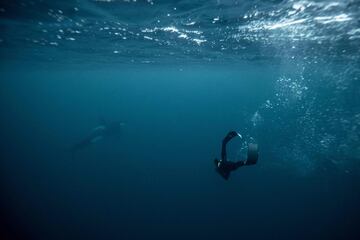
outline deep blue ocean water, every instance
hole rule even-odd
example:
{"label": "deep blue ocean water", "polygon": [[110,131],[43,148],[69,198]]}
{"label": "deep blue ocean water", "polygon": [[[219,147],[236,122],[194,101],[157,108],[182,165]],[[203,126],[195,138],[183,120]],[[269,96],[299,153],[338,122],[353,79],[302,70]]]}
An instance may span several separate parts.
{"label": "deep blue ocean water", "polygon": [[[47,0],[17,1],[4,0],[0,5],[0,239],[64,240],[69,239],[285,239],[360,239],[360,2],[356,0],[282,0],[172,0],[78,0],[56,1]],[[220,156],[221,140],[229,130],[239,131],[247,142],[258,142],[260,156],[257,165],[239,168],[227,182],[215,172],[213,159]],[[124,123],[120,136],[99,141],[75,153],[68,150],[103,122],[120,121]],[[235,139],[228,147],[228,157],[233,160],[244,158],[244,143]]]}

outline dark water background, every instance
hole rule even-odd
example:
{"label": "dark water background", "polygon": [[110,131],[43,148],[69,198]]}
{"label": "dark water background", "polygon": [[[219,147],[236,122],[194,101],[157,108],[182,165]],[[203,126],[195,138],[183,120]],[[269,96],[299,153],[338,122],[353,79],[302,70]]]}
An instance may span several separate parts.
{"label": "dark water background", "polygon": [[[0,239],[358,239],[360,235],[360,102],[359,1],[155,1],[2,1],[0,9],[0,117],[0,235]],[[249,141],[257,141],[260,147],[260,159],[256,166],[241,168],[226,182],[214,171],[213,159],[220,155],[221,140],[229,130],[238,130]],[[120,139],[106,139],[73,155],[67,150],[99,124],[100,119],[125,122]],[[240,142],[235,141],[229,145],[229,158],[234,159],[241,157]]]}

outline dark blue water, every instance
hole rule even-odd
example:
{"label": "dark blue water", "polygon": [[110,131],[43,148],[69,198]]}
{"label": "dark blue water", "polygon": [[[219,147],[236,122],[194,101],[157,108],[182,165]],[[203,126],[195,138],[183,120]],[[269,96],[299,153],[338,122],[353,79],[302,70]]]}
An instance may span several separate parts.
{"label": "dark blue water", "polygon": [[[359,1],[275,1],[191,0],[164,1],[77,0],[61,1],[34,0],[30,1],[1,1],[0,6],[0,222],[0,239],[287,239],[359,239],[360,207],[360,6]],[[260,151],[258,165],[239,168],[227,182],[215,172],[213,159],[220,156],[221,140],[229,130],[239,131],[247,142],[258,142]],[[74,153],[69,149],[104,122],[120,121],[125,124],[116,138],[106,138]],[[244,143],[235,139],[228,147],[228,157],[233,160],[244,158]]]}

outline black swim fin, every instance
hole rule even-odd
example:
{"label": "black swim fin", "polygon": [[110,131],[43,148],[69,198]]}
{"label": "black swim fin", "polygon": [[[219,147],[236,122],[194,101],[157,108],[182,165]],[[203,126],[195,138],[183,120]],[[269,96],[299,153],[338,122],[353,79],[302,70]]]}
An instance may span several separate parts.
{"label": "black swim fin", "polygon": [[258,145],[253,143],[251,143],[248,145],[248,149],[246,165],[253,165],[257,163],[258,159]]}

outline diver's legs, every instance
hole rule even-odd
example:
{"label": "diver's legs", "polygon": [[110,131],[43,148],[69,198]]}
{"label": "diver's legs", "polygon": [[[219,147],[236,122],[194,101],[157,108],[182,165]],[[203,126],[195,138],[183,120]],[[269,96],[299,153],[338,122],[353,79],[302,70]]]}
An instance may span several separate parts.
{"label": "diver's legs", "polygon": [[223,161],[227,161],[226,146],[229,141],[233,138],[237,136],[239,136],[239,134],[238,133],[234,131],[230,131],[225,137],[222,142],[221,158]]}
{"label": "diver's legs", "polygon": [[231,170],[233,171],[239,168],[240,167],[244,166],[245,164],[245,162],[243,161],[239,161],[235,162],[232,166],[232,169]]}
{"label": "diver's legs", "polygon": [[230,176],[230,173],[235,170],[244,165],[245,165],[244,161],[240,161],[236,162],[226,161],[225,163],[224,161],[220,167],[216,167],[216,171],[225,179],[227,180]]}
{"label": "diver's legs", "polygon": [[223,161],[227,161],[226,146],[227,142],[223,141],[222,143],[221,156],[221,160]]}

